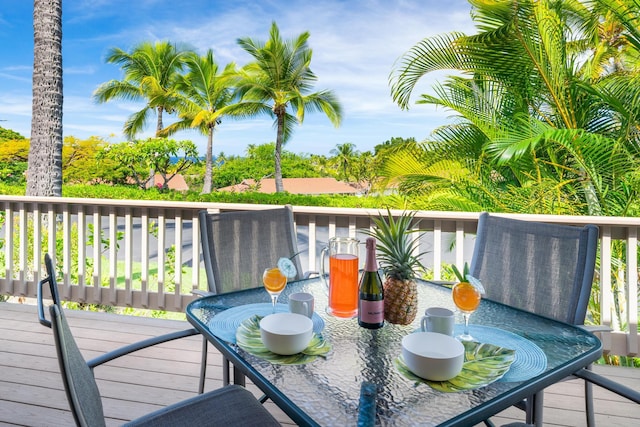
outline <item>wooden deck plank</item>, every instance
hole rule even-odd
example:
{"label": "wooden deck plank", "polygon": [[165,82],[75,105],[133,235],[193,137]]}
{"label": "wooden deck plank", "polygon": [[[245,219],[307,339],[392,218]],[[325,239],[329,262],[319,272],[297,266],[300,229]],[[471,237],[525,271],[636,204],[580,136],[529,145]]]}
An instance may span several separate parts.
{"label": "wooden deck plank", "polygon": [[[73,425],[59,371],[51,331],[38,323],[35,306],[0,303],[0,426],[32,426]],[[116,425],[166,405],[195,395],[198,381],[201,344],[201,336],[195,336],[160,345],[95,368],[95,373],[102,395],[108,426]],[[67,317],[83,354],[90,358],[132,342],[189,327],[187,322],[123,316],[102,313],[67,311]],[[545,391],[545,426],[583,426],[585,422],[583,407],[583,387],[580,380],[573,380],[554,385]],[[633,404],[608,391],[594,387],[596,419],[601,426],[637,426],[640,422],[640,405]],[[594,371],[631,387],[640,388],[640,369],[605,366],[595,366]],[[221,386],[221,355],[209,345],[207,391]],[[511,407],[491,419],[497,424],[523,420],[523,413]],[[286,415],[270,401],[265,406],[284,424],[293,425]],[[255,385],[248,384],[247,388],[257,396],[261,394]]]}

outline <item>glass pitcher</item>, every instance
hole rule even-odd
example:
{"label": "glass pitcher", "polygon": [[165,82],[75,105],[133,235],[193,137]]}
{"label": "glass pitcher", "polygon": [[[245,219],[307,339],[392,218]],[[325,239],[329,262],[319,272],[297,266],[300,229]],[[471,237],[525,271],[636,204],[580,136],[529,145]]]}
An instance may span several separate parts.
{"label": "glass pitcher", "polygon": [[[327,310],[331,315],[344,318],[351,318],[357,316],[358,308],[358,295],[359,239],[348,237],[334,237],[329,239],[327,246],[323,248],[321,252],[320,267],[321,277],[328,289],[329,301]],[[329,283],[326,282],[326,272],[325,267],[327,253],[329,256]]]}

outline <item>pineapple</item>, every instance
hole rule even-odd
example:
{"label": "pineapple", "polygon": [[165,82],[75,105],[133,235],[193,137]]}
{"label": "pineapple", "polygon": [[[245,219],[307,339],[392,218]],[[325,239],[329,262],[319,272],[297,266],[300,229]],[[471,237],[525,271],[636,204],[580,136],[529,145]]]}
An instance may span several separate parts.
{"label": "pineapple", "polygon": [[[423,268],[419,258],[421,254],[415,254],[421,234],[410,228],[415,213],[404,213],[395,220],[388,209],[387,209],[388,215],[372,219],[376,227],[373,231],[365,230],[364,233],[377,238],[377,257],[385,277],[384,286],[384,301],[385,319],[391,323],[405,325],[410,324],[416,317],[418,305],[417,285],[415,281],[417,268]],[[413,237],[412,233],[417,233]]]}

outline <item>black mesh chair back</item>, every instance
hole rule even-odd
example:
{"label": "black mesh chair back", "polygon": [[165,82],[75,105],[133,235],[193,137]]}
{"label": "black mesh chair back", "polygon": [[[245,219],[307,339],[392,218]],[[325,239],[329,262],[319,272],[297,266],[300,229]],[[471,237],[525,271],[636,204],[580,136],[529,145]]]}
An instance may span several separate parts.
{"label": "black mesh chair back", "polygon": [[59,364],[67,396],[76,424],[80,426],[105,426],[103,409],[100,394],[92,372],[77,346],[62,310],[58,305],[52,304],[49,308]]}
{"label": "black mesh chair back", "polygon": [[[484,211],[479,217],[476,240],[469,274],[481,280],[486,292],[485,297],[504,304],[575,325],[582,325],[585,319],[594,273],[598,242],[598,228],[594,224],[580,227],[525,221],[490,215]],[[542,426],[542,390],[516,406],[526,411],[526,424]],[[593,425],[593,410],[591,385],[587,382],[585,386],[585,404],[588,425]]]}
{"label": "black mesh chair back", "polygon": [[203,257],[210,293],[220,294],[238,290],[262,287],[262,274],[266,268],[275,267],[279,258],[284,257],[291,258],[298,272],[296,279],[302,278],[301,265],[297,251],[297,243],[292,209],[289,205],[276,209],[214,213],[208,213],[205,209],[199,213]]}
{"label": "black mesh chair back", "polygon": [[[231,426],[246,426],[259,427],[280,425],[273,417],[254,397],[252,393],[240,386],[230,385],[168,406],[136,419],[124,425],[163,427],[211,425],[224,427]],[[62,309],[54,303],[49,309],[59,364],[67,396],[76,425],[81,426],[106,426],[100,393],[91,369],[92,362],[86,362],[76,344]],[[104,359],[107,361],[120,356],[120,352]]]}
{"label": "black mesh chair back", "polygon": [[594,273],[598,241],[598,227],[594,225],[579,227],[518,220],[482,213],[479,218],[477,236],[469,274],[481,280],[486,291],[486,298],[541,315],[572,324],[582,325],[585,319]]}

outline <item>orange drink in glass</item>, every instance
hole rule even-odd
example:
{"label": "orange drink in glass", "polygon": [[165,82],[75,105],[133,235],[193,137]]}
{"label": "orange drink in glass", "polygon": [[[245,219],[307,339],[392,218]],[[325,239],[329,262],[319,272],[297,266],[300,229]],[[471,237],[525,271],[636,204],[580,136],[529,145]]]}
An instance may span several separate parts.
{"label": "orange drink in glass", "polygon": [[460,340],[467,341],[473,340],[473,337],[469,334],[468,325],[469,316],[476,310],[480,303],[482,294],[475,286],[468,282],[460,282],[453,286],[452,291],[452,297],[455,305],[463,314],[465,325],[463,334],[458,337]]}
{"label": "orange drink in glass", "polygon": [[275,313],[276,304],[279,294],[283,291],[286,286],[287,282],[287,277],[281,272],[279,268],[274,267],[266,269],[263,274],[263,283],[265,288],[270,295],[272,300],[273,309],[273,313]]}
{"label": "orange drink in glass", "polygon": [[481,300],[481,294],[473,285],[467,282],[461,282],[453,287],[452,292],[453,301],[458,308],[463,312],[473,313],[479,305]]}

